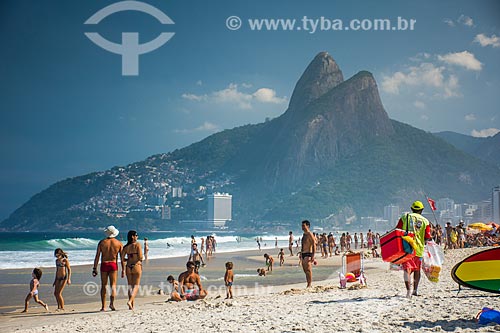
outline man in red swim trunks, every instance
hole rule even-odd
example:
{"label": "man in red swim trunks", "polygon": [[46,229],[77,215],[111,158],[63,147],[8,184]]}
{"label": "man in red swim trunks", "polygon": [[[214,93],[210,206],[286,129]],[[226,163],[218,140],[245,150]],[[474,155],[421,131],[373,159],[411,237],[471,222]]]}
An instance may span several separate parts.
{"label": "man in red swim trunks", "polygon": [[101,264],[100,268],[101,276],[101,300],[102,306],[101,311],[105,311],[106,293],[108,278],[111,287],[110,304],[110,309],[114,311],[115,310],[114,301],[116,294],[116,288],[118,268],[118,255],[120,256],[121,266],[121,277],[124,278],[124,262],[122,256],[123,244],[115,238],[120,232],[113,226],[108,226],[104,231],[107,237],[98,243],[92,274],[94,277],[97,276],[97,266],[101,258]]}

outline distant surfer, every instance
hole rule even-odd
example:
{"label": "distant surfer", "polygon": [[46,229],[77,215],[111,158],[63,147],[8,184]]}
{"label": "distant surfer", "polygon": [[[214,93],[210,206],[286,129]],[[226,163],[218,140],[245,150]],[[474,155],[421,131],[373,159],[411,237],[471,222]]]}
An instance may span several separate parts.
{"label": "distant surfer", "polygon": [[[396,228],[409,231],[410,233],[414,233],[415,247],[415,257],[401,265],[404,271],[404,278],[408,299],[412,296],[419,296],[418,291],[418,287],[421,275],[421,267],[424,250],[425,242],[431,240],[430,225],[429,221],[424,217],[421,214],[425,206],[419,201],[415,201],[411,206],[412,213],[404,213],[400,218],[397,224]],[[412,288],[412,274],[413,276],[413,291]]]}

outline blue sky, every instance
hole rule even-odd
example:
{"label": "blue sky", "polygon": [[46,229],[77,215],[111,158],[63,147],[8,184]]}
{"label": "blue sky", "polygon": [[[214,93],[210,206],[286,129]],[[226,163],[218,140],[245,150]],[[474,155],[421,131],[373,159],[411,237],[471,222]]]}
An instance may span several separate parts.
{"label": "blue sky", "polygon": [[[447,130],[475,136],[493,135],[500,129],[500,3],[496,1],[263,1],[210,1],[192,0],[146,1],[170,17],[176,24],[164,25],[145,13],[126,11],[110,15],[95,26],[84,25],[85,21],[100,9],[118,1],[8,0],[0,2],[0,118],[0,219],[5,217],[36,193],[58,180],[141,160],[151,155],[183,147],[220,130],[245,124],[262,122],[267,117],[277,117],[285,111],[295,84],[307,65],[318,52],[327,51],[334,57],[347,79],[362,69],[372,72],[377,80],[382,100],[389,117],[431,132]],[[309,19],[341,20],[346,24],[355,19],[389,19],[394,23],[398,17],[417,20],[413,31],[332,31],[251,31],[248,19],[296,19],[299,23],[305,16]],[[120,43],[122,32],[138,32],[140,43],[148,42],[163,32],[175,32],[172,39],[155,51],[139,56],[139,76],[121,76],[121,55],[110,53],[91,42],[84,32],[97,32],[110,41]],[[231,16],[241,17],[242,27],[236,31],[227,28],[226,19]]]}

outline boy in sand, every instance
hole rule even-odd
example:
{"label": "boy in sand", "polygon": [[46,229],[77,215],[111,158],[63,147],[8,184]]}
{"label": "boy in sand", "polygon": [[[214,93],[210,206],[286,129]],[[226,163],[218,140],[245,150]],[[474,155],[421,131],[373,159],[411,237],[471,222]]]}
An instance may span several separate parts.
{"label": "boy in sand", "polygon": [[185,300],[185,297],[181,297],[180,295],[180,291],[179,282],[175,280],[173,276],[171,275],[170,274],[167,278],[167,281],[172,284],[171,298],[169,299],[172,301],[181,301]]}
{"label": "boy in sand", "polygon": [[49,311],[48,306],[47,304],[46,304],[38,298],[38,288],[40,284],[39,281],[40,280],[42,275],[42,271],[38,268],[35,268],[32,273],[32,279],[30,282],[30,291],[26,297],[25,300],[25,307],[23,311],[22,312],[24,313],[28,311],[29,300],[33,297],[35,301],[36,302],[41,305],[47,310],[45,311]]}
{"label": "boy in sand", "polygon": [[[178,279],[180,287],[181,294],[180,295],[181,298],[185,296],[186,300],[196,300],[205,298],[207,295],[207,291],[203,289],[201,282],[200,276],[195,272],[195,263],[189,260],[186,265],[187,271],[180,274]],[[199,289],[194,289],[196,285]]]}
{"label": "boy in sand", "polygon": [[122,256],[123,246],[121,242],[115,238],[120,232],[113,226],[109,226],[103,231],[107,237],[98,243],[96,254],[93,267],[92,274],[93,278],[97,276],[97,267],[100,258],[101,264],[100,268],[101,278],[101,302],[102,306],[100,311],[105,311],[106,299],[106,290],[108,279],[111,287],[110,303],[109,308],[115,312],[114,301],[116,294],[116,287],[118,272],[118,256],[120,256],[121,262],[121,277],[124,278],[125,274],[125,264]]}
{"label": "boy in sand", "polygon": [[231,262],[226,262],[225,266],[226,268],[225,277],[224,275],[224,280],[227,290],[226,299],[233,299],[232,288],[234,278],[233,271],[233,263]]}
{"label": "boy in sand", "polygon": [[266,276],[266,270],[263,268],[258,268],[257,271],[259,276]]}
{"label": "boy in sand", "polygon": [[273,270],[273,266],[274,260],[272,256],[270,256],[266,253],[265,255],[264,253],[264,259],[265,257],[266,261],[267,270],[272,272]]}
{"label": "boy in sand", "polygon": [[280,266],[283,266],[285,261],[284,256],[285,258],[285,254],[283,249],[281,249],[279,253],[278,252],[278,256],[280,261]]}
{"label": "boy in sand", "polygon": [[312,263],[314,262],[315,248],[315,238],[310,229],[310,223],[308,220],[304,220],[301,225],[303,232],[301,252],[302,266],[304,272],[306,276],[307,288],[311,287],[312,281]]}

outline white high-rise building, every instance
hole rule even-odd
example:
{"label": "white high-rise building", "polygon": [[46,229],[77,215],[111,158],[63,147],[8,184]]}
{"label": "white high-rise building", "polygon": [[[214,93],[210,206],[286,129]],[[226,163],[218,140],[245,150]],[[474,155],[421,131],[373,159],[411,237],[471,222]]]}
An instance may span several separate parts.
{"label": "white high-rise building", "polygon": [[214,193],[207,196],[208,202],[208,222],[213,224],[214,227],[224,227],[227,222],[232,220],[232,195],[225,193]]}
{"label": "white high-rise building", "polygon": [[399,206],[393,205],[389,205],[384,207],[384,220],[388,220],[391,225],[391,223],[395,225],[398,221],[400,216],[400,210]]}
{"label": "white high-rise building", "polygon": [[500,186],[498,186],[493,188],[492,193],[492,219],[494,223],[500,224]]}

